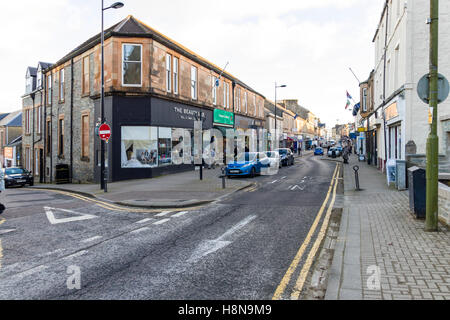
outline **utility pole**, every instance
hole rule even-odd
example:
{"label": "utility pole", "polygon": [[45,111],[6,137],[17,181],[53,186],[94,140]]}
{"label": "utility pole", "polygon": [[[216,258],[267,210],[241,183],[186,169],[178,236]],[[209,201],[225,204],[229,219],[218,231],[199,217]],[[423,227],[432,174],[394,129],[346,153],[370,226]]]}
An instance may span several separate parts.
{"label": "utility pole", "polygon": [[430,0],[430,74],[429,107],[431,108],[432,118],[431,130],[427,142],[427,165],[426,176],[427,180],[426,209],[426,231],[432,232],[438,230],[438,145],[439,139],[437,135],[437,123],[438,91],[438,46],[439,16],[439,0]]}

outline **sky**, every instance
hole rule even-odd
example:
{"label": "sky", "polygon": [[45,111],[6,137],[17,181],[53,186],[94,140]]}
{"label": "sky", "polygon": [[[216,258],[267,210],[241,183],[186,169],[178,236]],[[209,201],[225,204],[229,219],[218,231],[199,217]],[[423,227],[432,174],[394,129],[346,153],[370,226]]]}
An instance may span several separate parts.
{"label": "sky", "polygon": [[[224,66],[229,62],[227,71],[273,102],[275,82],[288,86],[277,90],[277,100],[294,99],[314,113],[330,128],[336,124],[352,121],[351,111],[345,110],[347,90],[359,103],[359,89],[358,82],[350,71],[350,66],[361,81],[366,80],[374,66],[374,48],[372,41],[379,21],[384,0],[220,0],[173,0],[169,1],[141,0],[121,0],[126,5],[121,9],[105,11],[105,28],[121,20],[130,14],[217,65]],[[55,62],[90,37],[100,32],[101,22],[101,0],[23,0],[19,1],[2,1],[0,16],[3,40],[0,44],[0,64],[1,69],[0,86],[0,112],[11,112],[22,108],[21,99],[25,89],[25,73],[28,66],[37,66],[38,61]],[[104,0],[106,6],[115,1]]]}

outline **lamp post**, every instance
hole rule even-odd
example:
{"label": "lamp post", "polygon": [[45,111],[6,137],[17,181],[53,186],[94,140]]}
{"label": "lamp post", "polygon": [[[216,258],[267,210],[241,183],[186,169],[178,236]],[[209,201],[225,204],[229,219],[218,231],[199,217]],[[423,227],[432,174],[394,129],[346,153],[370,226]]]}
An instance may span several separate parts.
{"label": "lamp post", "polygon": [[[114,2],[111,6],[104,8],[104,0],[101,0],[102,9],[101,16],[101,124],[105,123],[106,119],[105,120],[104,103],[104,11],[110,9],[117,9],[121,8],[125,5],[120,2]],[[107,180],[105,158],[105,141],[101,139],[101,177],[100,179],[101,189],[107,191]]]}
{"label": "lamp post", "polygon": [[[277,128],[277,89],[280,88],[284,88],[288,87],[285,85],[280,85],[279,87],[275,81],[275,139],[278,139]],[[277,142],[277,140],[274,141]],[[278,141],[279,143],[279,140]]]}

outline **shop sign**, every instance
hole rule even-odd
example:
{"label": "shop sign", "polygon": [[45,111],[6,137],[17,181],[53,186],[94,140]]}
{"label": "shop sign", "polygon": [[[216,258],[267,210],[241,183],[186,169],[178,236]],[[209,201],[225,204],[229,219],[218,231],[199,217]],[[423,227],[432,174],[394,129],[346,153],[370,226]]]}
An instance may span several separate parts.
{"label": "shop sign", "polygon": [[397,103],[393,103],[385,109],[385,113],[386,121],[388,121],[394,118],[399,116],[397,107]]}
{"label": "shop sign", "polygon": [[4,157],[7,159],[13,159],[13,148],[11,147],[5,147],[4,150]]}
{"label": "shop sign", "polygon": [[221,124],[229,125],[233,126],[234,124],[234,114],[230,112],[228,112],[224,110],[219,109],[215,109],[214,112],[214,123]]}

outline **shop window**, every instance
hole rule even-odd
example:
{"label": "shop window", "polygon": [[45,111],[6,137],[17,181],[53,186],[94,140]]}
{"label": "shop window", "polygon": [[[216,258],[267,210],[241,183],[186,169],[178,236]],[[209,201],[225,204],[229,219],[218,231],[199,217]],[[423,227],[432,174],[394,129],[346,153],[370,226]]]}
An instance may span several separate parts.
{"label": "shop window", "polygon": [[158,158],[159,166],[163,166],[170,165],[172,162],[171,157],[172,143],[171,138],[172,140],[172,133],[171,128],[166,128],[161,127],[159,128],[158,141]]}
{"label": "shop window", "polygon": [[158,166],[158,129],[155,127],[151,127],[123,126],[121,129],[122,138],[121,145],[121,168],[150,168]]}

